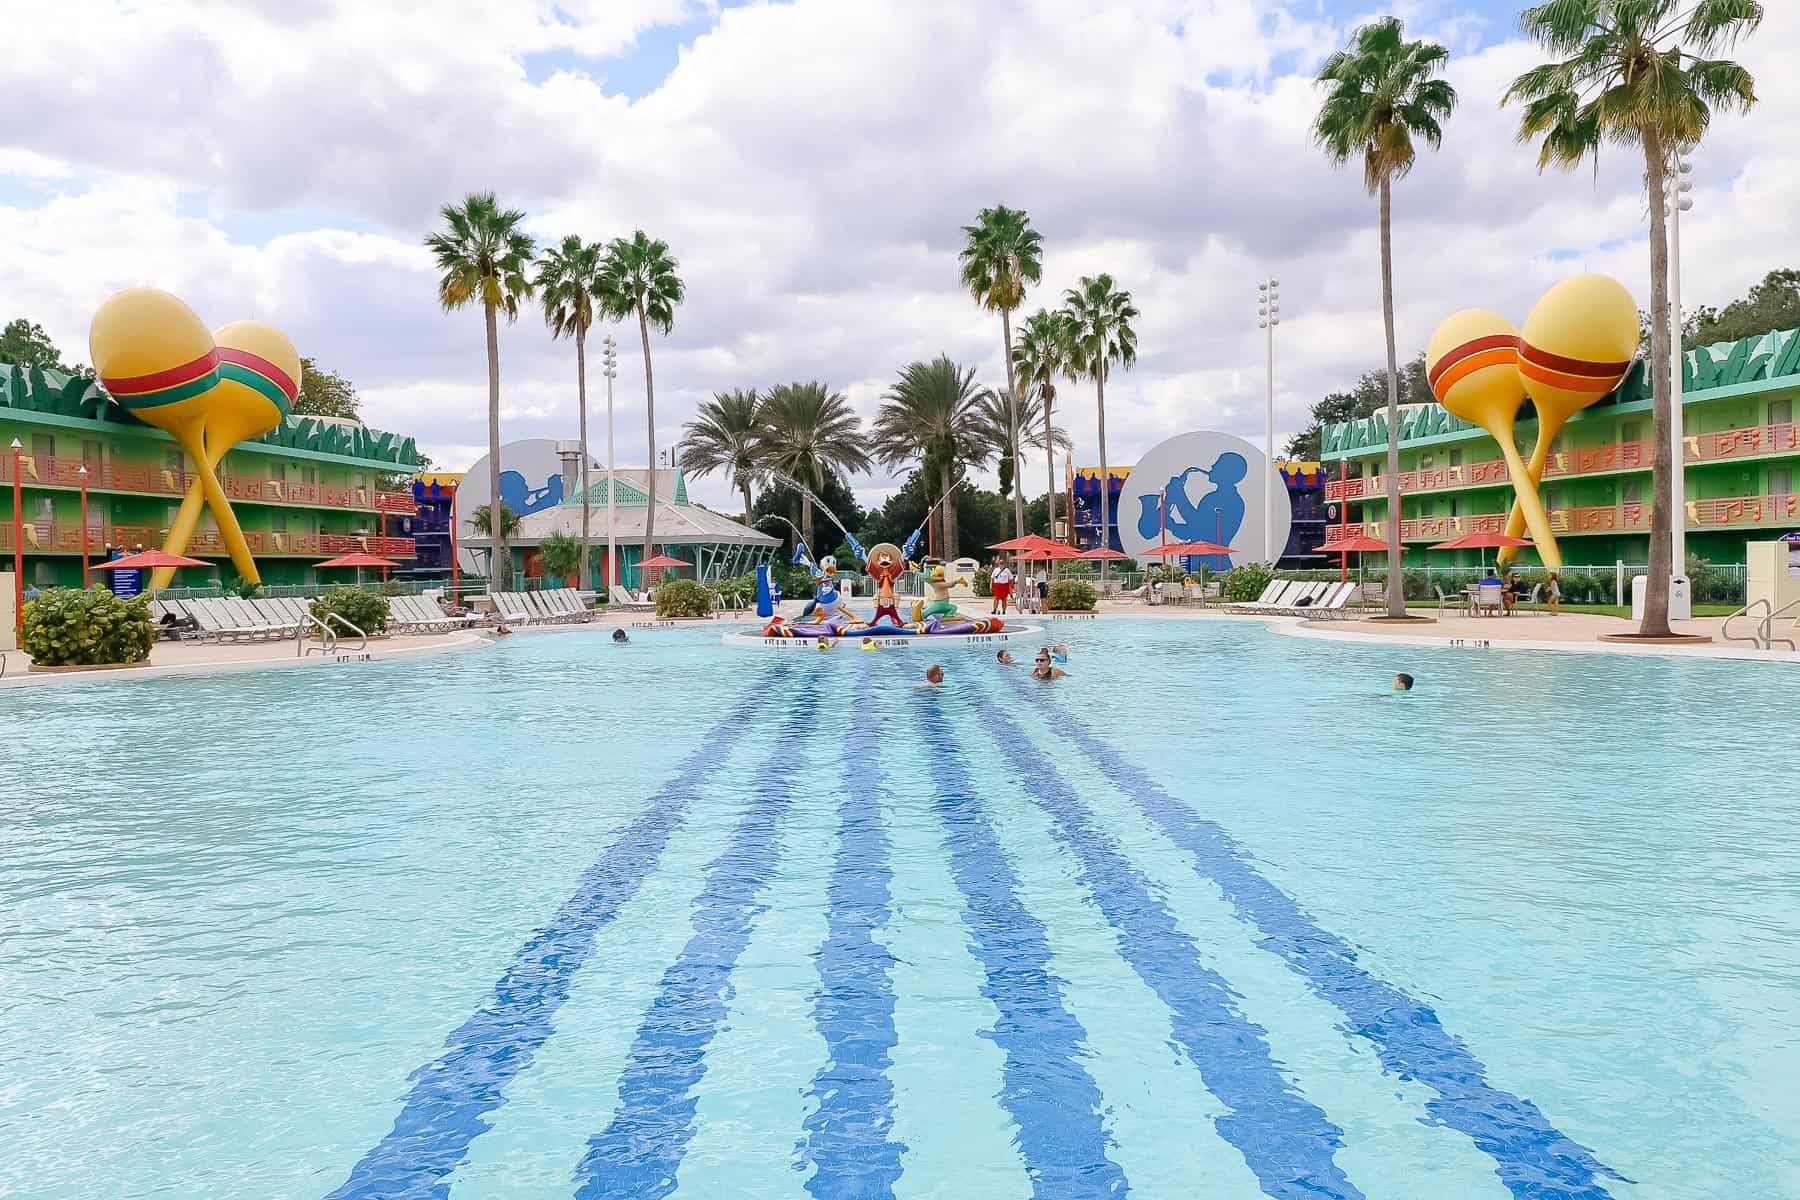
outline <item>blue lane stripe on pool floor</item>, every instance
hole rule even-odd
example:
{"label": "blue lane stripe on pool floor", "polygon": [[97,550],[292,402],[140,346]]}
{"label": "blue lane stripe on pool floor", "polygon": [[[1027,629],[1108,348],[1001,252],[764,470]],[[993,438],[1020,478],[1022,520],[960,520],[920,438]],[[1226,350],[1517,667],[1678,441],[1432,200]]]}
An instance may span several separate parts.
{"label": "blue lane stripe on pool floor", "polygon": [[950,871],[964,900],[963,915],[986,980],[982,991],[1001,1014],[992,1037],[1005,1053],[1001,1102],[1018,1127],[1018,1140],[1035,1196],[1047,1200],[1124,1196],[1129,1189],[1122,1169],[1106,1155],[1111,1141],[1101,1120],[1102,1096],[1080,1059],[1086,1052],[1086,1032],[1064,1003],[1061,981],[1048,971],[1050,953],[1043,925],[1019,901],[1015,880],[969,772],[953,742],[942,692],[921,688],[912,702],[915,724],[936,785],[934,804],[946,828]]}
{"label": "blue lane stripe on pool floor", "polygon": [[1240,918],[1260,930],[1259,944],[1284,960],[1318,995],[1344,1012],[1355,1032],[1373,1044],[1385,1068],[1404,1078],[1417,1080],[1439,1094],[1426,1107],[1434,1119],[1465,1134],[1495,1161],[1497,1176],[1520,1200],[1607,1200],[1611,1195],[1597,1177],[1623,1178],[1550,1123],[1535,1103],[1489,1084],[1485,1066],[1460,1039],[1446,1031],[1431,1007],[1362,969],[1350,944],[1320,927],[1295,900],[1255,871],[1243,850],[1220,824],[1199,816],[1062,706],[1051,703],[1041,684],[1018,678],[1011,685],[1175,842],[1191,855],[1198,871],[1217,885]]}
{"label": "blue lane stripe on pool floor", "polygon": [[845,751],[844,797],[838,808],[838,847],[828,891],[828,932],[816,955],[820,985],[814,1001],[814,1023],[829,1048],[829,1061],[814,1075],[809,1092],[818,1106],[806,1121],[800,1155],[817,1168],[805,1186],[814,1197],[888,1200],[901,1173],[900,1154],[906,1147],[892,1140],[894,1085],[888,1073],[897,1039],[891,953],[876,937],[889,923],[892,873],[878,785],[869,775],[869,765],[879,758],[878,713],[872,701],[873,666],[864,662]]}
{"label": "blue lane stripe on pool floor", "polygon": [[578,1200],[655,1200],[675,1191],[677,1172],[692,1137],[697,1098],[695,1088],[705,1074],[705,1052],[728,1014],[726,999],[733,971],[749,939],[761,895],[779,861],[778,825],[808,774],[801,759],[807,745],[816,740],[820,702],[816,686],[798,687],[794,705],[766,765],[745,780],[750,804],[725,851],[708,867],[692,916],[693,934],[676,961],[665,971],[657,996],[643,1017],[619,1086],[619,1104],[607,1127],[592,1137],[574,1172]]}
{"label": "blue lane stripe on pool floor", "polygon": [[1223,978],[1200,962],[1197,948],[1147,882],[1074,795],[1070,786],[998,704],[983,709],[982,723],[1011,767],[1011,774],[1055,823],[1055,836],[1078,859],[1089,896],[1119,935],[1120,954],[1171,1011],[1173,1032],[1209,1090],[1230,1110],[1214,1120],[1221,1137],[1241,1153],[1266,1194],[1288,1200],[1327,1197],[1356,1200],[1363,1195],[1334,1160],[1335,1150],[1342,1145],[1342,1131],[1287,1081],[1274,1061],[1262,1027],[1247,1019],[1236,1007],[1237,996]]}
{"label": "blue lane stripe on pool floor", "polygon": [[[390,1132],[354,1165],[347,1180],[330,1194],[327,1200],[404,1200],[441,1195],[444,1180],[463,1160],[471,1142],[491,1127],[484,1115],[504,1103],[506,1086],[530,1065],[538,1049],[553,1031],[552,1018],[568,996],[571,979],[591,954],[597,933],[640,888],[683,819],[695,790],[726,758],[750,728],[734,704],[729,715],[709,728],[679,767],[674,778],[648,800],[642,813],[582,875],[578,888],[542,929],[521,947],[495,987],[493,999],[447,1037],[442,1055],[412,1073],[414,1084]],[[775,668],[754,684],[753,695],[779,682],[787,668]]]}

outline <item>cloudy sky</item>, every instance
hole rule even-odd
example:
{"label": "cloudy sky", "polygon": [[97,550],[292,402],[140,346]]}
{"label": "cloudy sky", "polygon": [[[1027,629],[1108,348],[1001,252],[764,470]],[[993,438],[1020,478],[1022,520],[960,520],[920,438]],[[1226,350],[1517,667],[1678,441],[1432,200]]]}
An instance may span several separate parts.
{"label": "cloudy sky", "polygon": [[[1428,154],[1395,194],[1399,346],[1409,355],[1448,310],[1478,304],[1522,318],[1548,283],[1581,269],[1608,271],[1648,298],[1641,165],[1614,153],[1595,171],[1540,177],[1497,102],[1508,80],[1539,58],[1514,32],[1511,0],[1415,0],[1379,9],[1351,0],[512,0],[133,0],[0,0],[12,41],[0,61],[0,317],[29,316],[82,361],[90,312],[117,287],[154,284],[185,297],[211,325],[250,315],[280,324],[307,354],[358,384],[369,423],[414,435],[444,468],[463,468],[485,450],[485,379],[480,314],[439,312],[424,238],[443,203],[480,188],[527,212],[540,243],[571,233],[603,239],[641,227],[670,243],[689,289],[671,337],[654,339],[661,446],[714,389],[821,378],[870,415],[900,364],[944,351],[1002,383],[999,325],[957,288],[958,227],[993,202],[1025,208],[1046,239],[1045,278],[1027,306],[1052,305],[1080,275],[1109,270],[1141,307],[1139,364],[1108,389],[1109,454],[1124,463],[1175,431],[1216,427],[1261,439],[1264,380],[1254,283],[1265,272],[1280,276],[1284,309],[1277,340],[1277,431],[1296,429],[1313,400],[1382,361],[1375,209],[1354,169],[1332,170],[1308,141],[1317,65],[1362,18],[1387,10],[1449,48],[1461,102],[1440,153]],[[1696,206],[1684,228],[1684,288],[1689,303],[1728,301],[1771,267],[1799,265],[1800,75],[1779,62],[1800,40],[1800,2],[1770,0],[1765,28],[1736,54],[1755,71],[1762,103],[1749,117],[1723,116],[1696,158]],[[501,336],[505,436],[574,436],[574,358],[531,311]],[[641,361],[635,328],[623,330],[617,416],[621,466],[645,456]],[[1092,385],[1077,386],[1058,401],[1081,460],[1095,459]],[[865,502],[878,502],[891,480],[859,480]],[[715,479],[698,494],[730,506],[729,488]]]}

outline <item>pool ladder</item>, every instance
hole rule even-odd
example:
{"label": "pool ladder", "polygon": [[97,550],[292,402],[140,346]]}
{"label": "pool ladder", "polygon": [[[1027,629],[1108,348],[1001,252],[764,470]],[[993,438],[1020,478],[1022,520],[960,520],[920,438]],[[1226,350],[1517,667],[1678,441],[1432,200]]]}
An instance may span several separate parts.
{"label": "pool ladder", "polygon": [[[1792,639],[1774,637],[1774,623],[1800,606],[1800,600],[1794,601],[1776,610],[1767,599],[1759,599],[1742,607],[1725,618],[1720,630],[1721,636],[1729,641],[1747,641],[1759,649],[1768,650],[1780,645],[1790,652],[1800,649]],[[1741,618],[1750,619],[1760,607],[1762,614],[1749,635],[1733,634],[1732,622]],[[1800,616],[1790,621],[1790,625],[1800,624]]]}
{"label": "pool ladder", "polygon": [[[313,616],[308,612],[297,628],[295,637],[297,657],[304,657],[316,652],[328,656],[336,653],[339,639],[338,633],[330,624],[334,622],[361,639],[355,650],[361,652],[366,649],[367,635],[365,631],[337,613],[331,612],[322,620]],[[314,645],[309,633],[315,628],[319,631],[318,643]]]}

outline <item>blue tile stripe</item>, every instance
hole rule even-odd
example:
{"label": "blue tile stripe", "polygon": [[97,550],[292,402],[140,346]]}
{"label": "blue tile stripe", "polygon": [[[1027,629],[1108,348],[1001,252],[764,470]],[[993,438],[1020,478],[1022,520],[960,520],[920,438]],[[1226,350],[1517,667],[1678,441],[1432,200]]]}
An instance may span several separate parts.
{"label": "blue tile stripe", "polygon": [[1235,1007],[1238,997],[1224,978],[1200,962],[1197,947],[1110,836],[1075,797],[1072,787],[997,704],[984,709],[981,722],[1012,768],[1010,775],[1055,822],[1055,838],[1078,859],[1089,896],[1118,934],[1121,956],[1171,1011],[1173,1033],[1211,1092],[1230,1110],[1214,1120],[1221,1137],[1239,1151],[1267,1195],[1288,1200],[1360,1200],[1362,1194],[1335,1162],[1335,1150],[1343,1145],[1341,1129],[1288,1082],[1273,1059],[1263,1028],[1248,1019]]}
{"label": "blue tile stripe", "polygon": [[878,712],[873,701],[872,666],[865,662],[845,749],[844,797],[838,808],[838,848],[828,891],[828,932],[816,955],[820,987],[814,998],[814,1024],[829,1049],[829,1060],[814,1076],[809,1091],[817,1106],[806,1120],[800,1156],[817,1169],[805,1185],[814,1197],[889,1200],[901,1171],[900,1156],[905,1147],[890,1137],[894,1121],[894,1087],[888,1072],[897,1039],[891,953],[876,937],[891,919],[889,846],[876,782],[882,775],[867,768],[879,757]]}
{"label": "blue tile stripe", "polygon": [[1496,1174],[1513,1195],[1525,1200],[1604,1200],[1611,1195],[1597,1177],[1624,1179],[1551,1124],[1535,1103],[1489,1084],[1485,1066],[1460,1039],[1445,1030],[1431,1007],[1362,969],[1350,944],[1318,926],[1292,898],[1249,866],[1248,856],[1222,826],[1197,814],[1095,734],[1065,706],[1051,703],[1043,686],[1021,678],[1012,685],[1063,736],[1106,774],[1113,784],[1192,857],[1198,872],[1218,885],[1240,919],[1260,930],[1259,945],[1283,959],[1318,996],[1342,1010],[1354,1032],[1373,1044],[1384,1067],[1400,1077],[1418,1081],[1438,1094],[1426,1106],[1435,1121],[1465,1134],[1496,1162]]}
{"label": "blue tile stripe", "polygon": [[[706,731],[667,784],[650,798],[641,814],[583,874],[576,890],[548,923],[517,951],[490,1001],[447,1037],[442,1055],[412,1073],[413,1086],[390,1132],[355,1164],[345,1182],[329,1194],[328,1200],[405,1200],[442,1195],[445,1178],[463,1161],[473,1140],[492,1126],[485,1115],[505,1102],[506,1086],[528,1067],[553,1030],[553,1018],[568,996],[571,979],[592,953],[598,931],[611,922],[652,871],[704,779],[720,767],[751,726],[733,704],[729,715]],[[751,696],[779,683],[786,667],[763,674]]]}
{"label": "blue tile stripe", "polygon": [[779,861],[778,826],[795,796],[807,785],[807,765],[801,761],[805,746],[815,734],[820,705],[816,686],[795,688],[793,706],[768,763],[743,780],[750,802],[727,847],[708,867],[692,918],[693,934],[674,963],[664,972],[657,995],[643,1016],[620,1082],[618,1107],[606,1128],[593,1136],[574,1173],[578,1200],[654,1200],[675,1191],[677,1171],[691,1141],[697,1100],[695,1089],[706,1072],[705,1052],[727,1017],[731,975],[751,936],[753,920],[764,909],[759,900]]}
{"label": "blue tile stripe", "polygon": [[1000,1019],[990,1035],[1004,1053],[1001,1102],[1018,1128],[1018,1141],[1034,1196],[1047,1200],[1124,1196],[1129,1188],[1122,1169],[1106,1155],[1111,1141],[1101,1121],[1102,1096],[1081,1060],[1087,1053],[1086,1032],[1065,1006],[1061,981],[1049,971],[1050,954],[1043,925],[1018,900],[1015,878],[982,805],[980,794],[951,738],[952,720],[942,711],[943,695],[936,689],[920,689],[912,703],[918,736],[937,790],[933,803],[946,829],[951,874],[964,899],[963,919],[985,977],[982,993],[997,1007]]}

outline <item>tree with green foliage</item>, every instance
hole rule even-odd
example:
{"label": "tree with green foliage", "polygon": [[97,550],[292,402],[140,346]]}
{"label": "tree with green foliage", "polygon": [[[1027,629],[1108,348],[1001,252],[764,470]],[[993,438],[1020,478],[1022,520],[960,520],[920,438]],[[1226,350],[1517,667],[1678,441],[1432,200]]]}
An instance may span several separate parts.
{"label": "tree with green foliage", "polygon": [[21,317],[8,322],[0,332],[0,363],[27,369],[37,368],[69,371],[52,339],[40,325]]}
{"label": "tree with green foliage", "polygon": [[1702,305],[1684,320],[1684,348],[1734,341],[1775,330],[1800,329],[1800,270],[1776,269],[1768,272],[1761,281],[1751,287],[1747,295],[1721,309]]}
{"label": "tree with green foliage", "polygon": [[590,457],[588,442],[585,376],[585,339],[597,313],[592,291],[598,276],[601,247],[597,244],[584,244],[578,236],[568,234],[558,246],[547,249],[537,264],[536,286],[546,322],[553,339],[572,337],[576,349],[578,388],[578,437],[580,448],[581,528],[578,569],[583,588],[588,586],[590,577],[588,557],[591,536]]}
{"label": "tree with green foliage", "polygon": [[648,503],[644,542],[646,558],[655,554],[654,536],[658,487],[653,373],[649,334],[652,327],[665,336],[672,332],[675,307],[683,301],[686,288],[677,273],[678,263],[663,240],[650,238],[639,228],[630,239],[614,238],[607,246],[593,292],[604,316],[617,322],[635,316],[639,327],[645,373],[646,399]]}
{"label": "tree with green foliage", "polygon": [[[438,298],[446,313],[478,303],[484,317],[488,373],[488,426],[490,493],[497,501],[501,493],[500,385],[497,319],[503,313],[509,323],[516,321],[521,303],[530,297],[531,284],[526,274],[535,252],[534,241],[521,230],[526,216],[521,210],[501,209],[493,191],[468,194],[460,204],[443,206],[439,214],[446,228],[424,239],[439,269]],[[511,573],[505,520],[490,531],[490,570]]]}
{"label": "tree with green foliage", "polygon": [[[988,390],[976,383],[974,368],[959,368],[946,354],[928,362],[916,361],[907,365],[884,396],[875,421],[872,440],[875,455],[890,469],[911,461],[920,464],[934,503],[959,483],[966,472],[984,466],[995,450],[984,434],[979,412]],[[957,557],[957,506],[946,503],[933,517],[943,535],[935,541],[939,555],[946,559]]]}
{"label": "tree with green foliage", "polygon": [[[961,227],[966,240],[959,256],[961,282],[980,306],[1002,314],[1002,357],[1007,376],[1006,395],[1020,396],[1012,350],[1011,312],[1022,305],[1026,286],[1041,280],[1042,238],[1031,226],[1026,212],[999,205],[980,210],[975,224]],[[1001,467],[1003,479],[1011,476],[1018,463],[1019,429],[1014,427],[1007,436],[1013,459]],[[1015,528],[1023,526],[1023,500],[1015,494]]]}
{"label": "tree with green foliage", "polygon": [[[844,395],[817,381],[779,385],[770,390],[762,406],[762,425],[755,456],[762,469],[818,493],[830,473],[866,472],[871,462],[860,420]],[[801,491],[799,525],[811,545],[815,536],[812,500]]]}
{"label": "tree with green foliage", "polygon": [[353,384],[338,372],[321,370],[313,358],[304,356],[300,359],[301,373],[299,393],[290,411],[295,416],[329,417],[360,422],[360,398]]}
{"label": "tree with green foliage", "polygon": [[[1322,433],[1324,426],[1371,417],[1386,406],[1388,377],[1384,368],[1378,368],[1361,375],[1350,390],[1329,393],[1311,407],[1309,425],[1290,439],[1283,452],[1290,460],[1315,461],[1322,457]],[[1402,366],[1399,384],[1399,402],[1401,406],[1435,402],[1425,370],[1425,355],[1421,352]]]}
{"label": "tree with green foliage", "polygon": [[1067,445],[1069,439],[1054,428],[1052,411],[1057,392],[1055,382],[1058,376],[1070,374],[1070,331],[1066,313],[1040,308],[1029,317],[1021,328],[1011,354],[1016,375],[1026,393],[1042,405],[1047,474],[1045,536],[1054,537],[1057,486],[1055,475],[1055,451],[1059,443]]}
{"label": "tree with green foliage", "polygon": [[[1405,39],[1400,19],[1385,16],[1357,29],[1350,46],[1329,56],[1316,79],[1328,91],[1312,127],[1313,137],[1336,166],[1360,158],[1366,189],[1378,197],[1381,280],[1388,377],[1388,432],[1387,500],[1391,545],[1400,546],[1400,509],[1398,453],[1399,376],[1396,349],[1392,271],[1391,198],[1393,182],[1409,173],[1416,161],[1416,140],[1435,148],[1442,144],[1441,122],[1453,111],[1457,98],[1454,88],[1439,76],[1449,55],[1444,46]],[[1388,555],[1388,615],[1404,617],[1399,554]]]}
{"label": "tree with green foliage", "polygon": [[1521,74],[1509,87],[1501,103],[1522,105],[1519,140],[1539,142],[1539,166],[1571,169],[1598,155],[1603,143],[1635,147],[1643,154],[1650,229],[1651,327],[1650,369],[1653,400],[1652,510],[1647,575],[1650,582],[1639,636],[1669,637],[1667,580],[1672,574],[1672,466],[1669,444],[1672,415],[1672,363],[1665,186],[1672,160],[1701,141],[1715,108],[1749,109],[1756,101],[1753,78],[1739,63],[1707,57],[1755,29],[1764,15],[1758,0],[1619,0],[1551,0],[1522,11],[1520,28],[1554,59]]}
{"label": "tree with green foliage", "polygon": [[[1041,417],[1041,401],[1036,390],[1028,391],[1023,403],[1015,402],[1008,390],[987,393],[977,410],[984,436],[994,448],[997,461],[999,496],[1014,499],[1014,537],[1021,536],[1025,529],[1024,481],[1015,477]],[[1054,432],[1050,449],[1068,449],[1070,443],[1066,434]]]}
{"label": "tree with green foliage", "polygon": [[746,516],[753,510],[752,484],[761,476],[764,429],[763,400],[755,388],[716,392],[712,399],[702,403],[694,420],[686,424],[682,445],[683,465],[697,477],[704,477],[719,471],[726,472],[741,494]]}
{"label": "tree with green foliage", "polygon": [[[807,507],[801,493],[789,483],[770,479],[757,497],[748,522],[762,532],[781,537],[784,543],[784,556],[792,551],[792,546],[787,544],[792,531],[784,523],[763,520],[774,514],[791,523],[810,517],[815,526],[819,515]],[[820,486],[811,489],[832,512],[860,537],[869,519],[837,469],[826,466]],[[841,534],[834,526],[822,534],[816,529],[808,528],[808,547],[816,553],[828,552],[817,548],[827,544],[835,545]],[[866,545],[875,544],[867,538],[863,538]]]}
{"label": "tree with green foliage", "polygon": [[539,560],[545,576],[561,582],[574,574],[579,581],[578,587],[588,587],[586,544],[584,540],[557,530],[543,539],[538,550]]}
{"label": "tree with green foliage", "polygon": [[[1100,460],[1102,545],[1109,541],[1107,532],[1112,526],[1111,501],[1105,435],[1105,382],[1115,364],[1128,370],[1136,361],[1136,334],[1132,324],[1140,315],[1129,292],[1116,288],[1111,275],[1104,273],[1093,277],[1084,276],[1065,295],[1063,312],[1067,328],[1070,373],[1077,379],[1091,379],[1096,384],[1098,449]],[[1108,573],[1107,560],[1101,559],[1102,586]]]}

